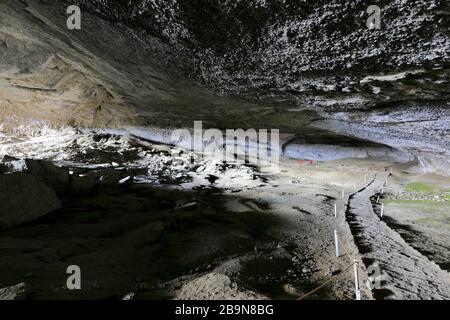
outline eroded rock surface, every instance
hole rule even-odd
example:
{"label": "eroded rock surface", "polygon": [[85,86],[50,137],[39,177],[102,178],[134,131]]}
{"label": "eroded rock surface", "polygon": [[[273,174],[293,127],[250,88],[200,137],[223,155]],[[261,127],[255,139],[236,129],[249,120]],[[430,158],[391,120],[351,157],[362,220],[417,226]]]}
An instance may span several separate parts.
{"label": "eroded rock surface", "polygon": [[368,1],[361,0],[349,2],[327,0],[316,2],[280,1],[169,1],[165,2],[131,1],[126,3],[111,1],[73,1],[83,8],[82,30],[67,31],[65,10],[70,1],[61,0],[50,3],[33,0],[20,1],[6,0],[1,3],[0,40],[3,46],[0,62],[0,117],[6,120],[3,127],[14,127],[17,120],[32,119],[58,124],[110,127],[125,125],[169,129],[183,127],[192,128],[194,120],[205,120],[205,127],[228,128],[278,128],[284,134],[294,136],[316,130],[359,138],[386,145],[423,158],[424,169],[447,171],[449,150],[449,64],[448,3],[443,0],[428,0],[410,5],[403,1],[379,2],[383,13],[381,30],[369,30],[366,25]]}
{"label": "eroded rock surface", "polygon": [[14,173],[12,174],[0,175],[0,228],[12,227],[23,223],[32,221],[60,208],[61,204],[54,191],[39,179],[32,175],[25,173]]}
{"label": "eroded rock surface", "polygon": [[[363,299],[381,298],[449,298],[449,276],[374,214],[369,199],[383,183],[378,178],[396,169],[398,177],[407,178],[413,173],[437,172],[443,175],[443,188],[449,188],[448,175],[450,171],[449,10],[447,0],[402,1],[378,1],[383,13],[381,30],[369,30],[366,25],[368,1],[226,0],[114,1],[110,0],[1,0],[0,9],[0,157],[0,228],[13,227],[0,233],[0,288],[0,296],[14,297],[25,280],[33,298],[249,298],[299,298],[333,277],[356,259],[368,267],[377,261],[383,270],[381,289],[362,288]],[[191,140],[171,141],[173,129],[192,129],[195,120],[203,120],[203,128],[279,129],[281,154],[298,160],[282,158],[276,175],[257,166],[207,159],[189,149]],[[354,299],[353,275],[349,273],[310,297],[317,299]],[[64,272],[69,264],[79,264],[83,269],[83,292],[65,291]],[[69,31],[66,26],[66,7],[75,3],[82,7],[82,30]],[[335,258],[333,231],[338,231],[346,253]],[[439,254],[443,241],[433,236],[434,250],[442,266],[448,254]],[[361,280],[365,283],[369,274],[361,263]],[[249,149],[261,146],[256,138],[249,142]],[[345,220],[344,211],[350,193],[350,209]],[[429,237],[417,238],[429,244]],[[367,185],[376,174],[375,183]]]}

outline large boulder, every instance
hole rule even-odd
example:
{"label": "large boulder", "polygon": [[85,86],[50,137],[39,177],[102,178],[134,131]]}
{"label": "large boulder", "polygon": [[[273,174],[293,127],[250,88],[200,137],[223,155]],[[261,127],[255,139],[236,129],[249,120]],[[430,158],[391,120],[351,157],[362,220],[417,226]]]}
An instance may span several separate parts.
{"label": "large boulder", "polygon": [[60,196],[64,195],[66,193],[70,179],[68,170],[57,166],[47,161],[37,160],[33,160],[27,159],[26,162],[27,172],[32,174],[32,175],[36,176],[49,186]]}
{"label": "large boulder", "polygon": [[27,173],[14,173],[0,176],[0,229],[5,228],[13,227],[23,223],[29,222],[41,217],[57,209],[61,208],[61,203],[55,192],[38,178]]}

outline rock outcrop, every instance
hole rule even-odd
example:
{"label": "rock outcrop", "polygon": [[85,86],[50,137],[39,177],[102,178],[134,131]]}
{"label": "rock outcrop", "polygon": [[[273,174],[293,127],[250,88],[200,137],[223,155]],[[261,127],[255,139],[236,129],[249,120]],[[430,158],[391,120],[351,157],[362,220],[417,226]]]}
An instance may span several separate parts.
{"label": "rock outcrop", "polygon": [[0,228],[8,228],[32,221],[60,208],[62,204],[54,191],[39,179],[32,175],[25,173],[14,173],[0,176]]}
{"label": "rock outcrop", "polygon": [[[428,0],[412,5],[400,0],[379,2],[383,14],[380,30],[367,29],[367,7],[372,4],[365,0],[349,1],[325,0],[312,2],[286,1],[162,1],[70,1],[4,0],[0,5],[0,117],[3,129],[10,129],[27,120],[66,125],[97,127],[121,127],[126,126],[157,129],[192,128],[194,120],[204,120],[204,128],[275,128],[285,135],[299,135],[315,130],[368,140],[418,156],[428,163],[438,163],[448,167],[450,124],[449,68],[450,46],[447,0]],[[82,30],[68,30],[66,26],[66,6],[76,3],[82,7]]]}

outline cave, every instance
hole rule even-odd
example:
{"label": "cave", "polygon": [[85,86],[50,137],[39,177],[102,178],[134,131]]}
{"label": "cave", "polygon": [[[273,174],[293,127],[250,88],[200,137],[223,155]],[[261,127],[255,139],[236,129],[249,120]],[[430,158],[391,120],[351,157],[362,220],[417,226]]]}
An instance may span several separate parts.
{"label": "cave", "polygon": [[[162,1],[139,0],[1,0],[0,5],[0,300],[270,300],[450,300],[450,8],[447,0],[401,1],[353,1],[243,0]],[[203,312],[200,306],[182,305],[176,309]],[[254,310],[273,310],[265,306]]]}

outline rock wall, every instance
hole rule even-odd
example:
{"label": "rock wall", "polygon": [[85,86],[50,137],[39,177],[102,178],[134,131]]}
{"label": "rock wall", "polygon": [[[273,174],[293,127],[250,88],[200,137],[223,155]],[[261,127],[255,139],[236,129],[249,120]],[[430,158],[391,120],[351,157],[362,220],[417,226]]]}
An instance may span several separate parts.
{"label": "rock wall", "polygon": [[[0,115],[4,129],[29,120],[58,124],[94,127],[145,127],[151,130],[169,130],[175,128],[192,128],[194,120],[204,120],[204,128],[275,128],[288,136],[302,135],[319,130],[331,136],[335,133],[380,143],[424,157],[449,157],[450,103],[450,53],[448,2],[443,0],[425,0],[412,4],[401,0],[377,2],[382,11],[381,30],[370,30],[366,27],[368,0],[349,1],[325,0],[310,2],[265,0],[261,1],[193,1],[182,0],[160,1],[135,0],[129,1],[95,0],[22,1],[4,0],[0,5]],[[66,6],[75,3],[82,7],[82,29],[69,31],[66,26]]]}

